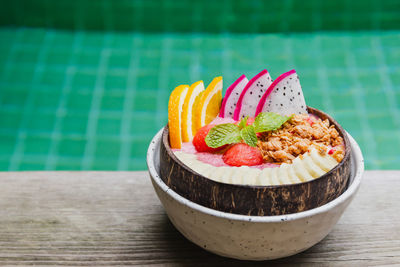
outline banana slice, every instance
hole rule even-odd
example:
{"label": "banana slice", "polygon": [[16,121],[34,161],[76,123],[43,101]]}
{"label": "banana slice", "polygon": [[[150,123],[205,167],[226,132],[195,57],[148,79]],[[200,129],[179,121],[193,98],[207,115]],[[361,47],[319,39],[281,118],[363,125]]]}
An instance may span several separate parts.
{"label": "banana slice", "polygon": [[248,173],[249,180],[249,184],[254,185],[259,185],[258,177],[261,171],[262,170],[260,170],[256,168],[249,168]]}
{"label": "banana slice", "polygon": [[302,181],[296,174],[294,168],[295,167],[291,164],[287,164],[285,163],[280,166],[286,168],[287,175],[290,181],[290,183],[301,183]]}
{"label": "banana slice", "polygon": [[260,173],[258,177],[258,181],[259,185],[261,185],[265,186],[270,185],[270,177],[272,168],[264,168]]}
{"label": "banana slice", "polygon": [[289,165],[284,163],[278,168],[277,175],[278,173],[278,179],[280,182],[280,184],[290,184],[292,183],[288,176],[288,174],[287,170]]}
{"label": "banana slice", "polygon": [[238,171],[242,173],[243,184],[251,185],[255,185],[256,183],[256,178],[254,174],[254,171],[258,171],[254,169],[247,166],[242,166],[238,168]]}
{"label": "banana slice", "polygon": [[334,158],[327,154],[323,156],[318,153],[316,149],[312,149],[310,153],[310,155],[312,159],[320,168],[326,172],[330,171],[332,168],[338,164],[336,160]]}
{"label": "banana slice", "polygon": [[192,164],[194,159],[195,160],[196,160],[196,156],[193,154],[185,153],[180,151],[176,151],[175,154],[176,157],[186,165],[191,166],[187,164]]}
{"label": "banana slice", "polygon": [[233,171],[232,172],[233,174],[231,178],[232,184],[243,184],[244,182],[243,183],[244,179],[243,181],[243,175],[239,169],[241,168],[238,167],[232,167]]}
{"label": "banana slice", "polygon": [[326,173],[326,172],[321,169],[317,164],[315,164],[311,157],[307,154],[306,153],[303,157],[302,161],[305,167],[313,178],[317,178],[321,176]]}
{"label": "banana slice", "polygon": [[209,164],[202,163],[200,164],[196,164],[195,168],[193,168],[195,171],[201,174],[206,177],[210,177],[210,174],[214,172],[214,166],[210,166]]}
{"label": "banana slice", "polygon": [[313,147],[310,152],[295,158],[291,164],[282,163],[279,167],[259,169],[246,166],[236,167],[222,166],[224,167],[216,167],[198,160],[195,154],[191,154],[179,151],[174,151],[178,159],[198,173],[213,180],[225,183],[234,184],[259,185],[271,185],[290,184],[304,182],[317,178],[329,171],[339,163],[330,155],[322,155]]}
{"label": "banana slice", "polygon": [[272,168],[270,174],[270,184],[273,185],[279,185],[280,183],[279,179],[278,178],[278,172],[279,168],[277,166],[276,168]]}
{"label": "banana slice", "polygon": [[216,181],[222,181],[222,177],[221,177],[222,175],[223,167],[215,167],[210,173],[208,177]]}
{"label": "banana slice", "polygon": [[231,183],[232,169],[233,168],[227,167],[218,167],[216,173],[220,176],[221,180],[221,182],[226,183]]}
{"label": "banana slice", "polygon": [[302,182],[308,181],[313,179],[313,178],[305,167],[301,158],[299,157],[298,157],[294,159],[292,163],[292,167],[295,174]]}

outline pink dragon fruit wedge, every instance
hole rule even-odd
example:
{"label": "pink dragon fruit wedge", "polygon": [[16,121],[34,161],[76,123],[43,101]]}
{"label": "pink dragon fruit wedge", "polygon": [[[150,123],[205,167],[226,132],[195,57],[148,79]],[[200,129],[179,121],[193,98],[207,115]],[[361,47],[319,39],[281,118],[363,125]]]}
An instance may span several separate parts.
{"label": "pink dragon fruit wedge", "polygon": [[235,120],[239,120],[245,117],[245,116],[254,117],[256,111],[257,105],[269,86],[272,84],[272,80],[267,70],[263,70],[249,81],[243,90],[238,100],[234,114],[233,119]]}
{"label": "pink dragon fruit wedge", "polygon": [[244,74],[243,74],[228,88],[225,94],[221,107],[219,117],[224,118],[233,118],[234,112],[239,98],[243,90],[248,82],[248,80]]}
{"label": "pink dragon fruit wedge", "polygon": [[308,114],[307,109],[301,86],[299,80],[299,78],[295,70],[291,70],[291,71],[281,74],[269,87],[263,95],[256,109],[255,115],[257,116],[260,112],[274,112],[281,115],[304,114]]}

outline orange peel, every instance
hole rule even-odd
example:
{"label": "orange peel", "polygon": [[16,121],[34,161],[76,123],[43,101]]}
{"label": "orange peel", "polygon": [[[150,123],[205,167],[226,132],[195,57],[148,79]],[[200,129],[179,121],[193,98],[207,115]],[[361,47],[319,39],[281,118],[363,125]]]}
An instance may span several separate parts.
{"label": "orange peel", "polygon": [[222,92],[223,80],[222,76],[218,76],[212,80],[212,82],[208,85],[206,89],[202,95],[200,101],[196,107],[195,116],[195,125],[196,131],[202,127],[208,124],[218,116],[220,110],[222,98]]}
{"label": "orange peel", "polygon": [[171,148],[181,149],[182,143],[181,124],[182,118],[182,111],[186,95],[189,89],[189,85],[180,85],[175,88],[171,94],[169,99],[168,108],[168,116],[169,136],[170,144]]}
{"label": "orange peel", "polygon": [[202,93],[204,90],[204,85],[203,81],[197,81],[191,85],[186,95],[183,106],[181,127],[182,133],[182,142],[188,142],[192,141],[196,132],[195,121],[196,117],[194,116],[196,108],[201,98]]}

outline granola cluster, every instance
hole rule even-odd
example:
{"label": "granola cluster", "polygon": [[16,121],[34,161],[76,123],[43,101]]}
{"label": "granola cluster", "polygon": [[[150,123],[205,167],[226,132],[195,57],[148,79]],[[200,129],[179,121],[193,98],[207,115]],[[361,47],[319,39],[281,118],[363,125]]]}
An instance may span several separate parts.
{"label": "granola cluster", "polygon": [[[343,139],[339,134],[334,125],[331,125],[327,119],[323,121],[319,118],[315,118],[307,115],[295,115],[277,130],[263,133],[258,140],[258,146],[266,162],[275,163],[291,163],[296,157],[305,153],[313,146],[323,155],[326,153],[330,154],[339,162],[344,158],[344,152]],[[328,147],[333,147],[329,152]]]}

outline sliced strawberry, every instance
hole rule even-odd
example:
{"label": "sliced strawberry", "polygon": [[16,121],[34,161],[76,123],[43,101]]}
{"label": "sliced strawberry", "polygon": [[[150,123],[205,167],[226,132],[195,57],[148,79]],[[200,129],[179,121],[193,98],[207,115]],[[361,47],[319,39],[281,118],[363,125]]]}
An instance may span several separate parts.
{"label": "sliced strawberry", "polygon": [[204,126],[198,130],[198,131],[194,137],[192,142],[197,152],[216,152],[226,147],[224,146],[216,148],[212,148],[207,145],[205,141],[205,139],[210,130],[216,125],[211,124]]}
{"label": "sliced strawberry", "polygon": [[263,163],[263,158],[261,152],[256,148],[243,143],[239,143],[234,145],[225,152],[223,156],[223,161],[227,164],[231,166],[244,166],[242,165],[250,166],[259,165]]}

